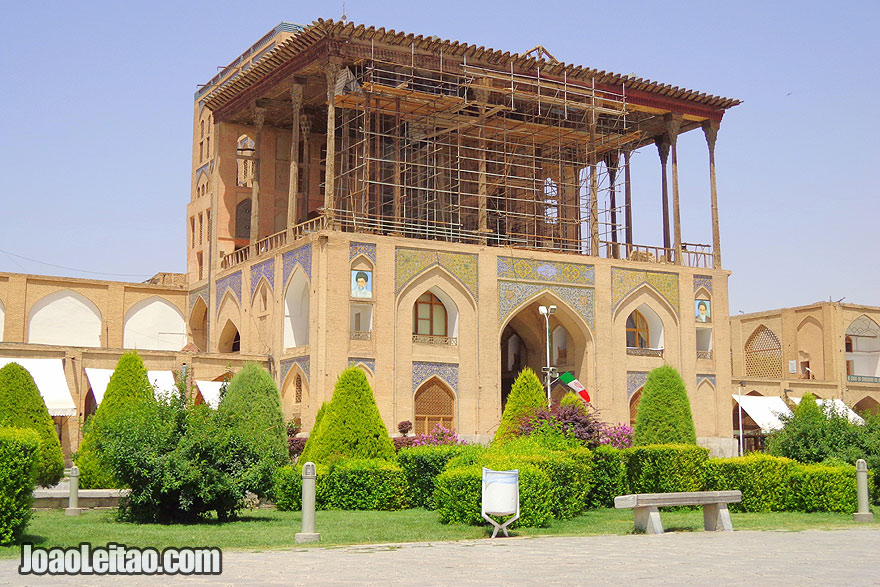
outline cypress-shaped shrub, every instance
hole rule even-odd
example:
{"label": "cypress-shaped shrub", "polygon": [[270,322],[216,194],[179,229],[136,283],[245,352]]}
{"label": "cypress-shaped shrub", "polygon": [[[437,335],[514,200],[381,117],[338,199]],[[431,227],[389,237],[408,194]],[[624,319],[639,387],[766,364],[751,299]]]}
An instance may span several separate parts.
{"label": "cypress-shaped shrub", "polygon": [[107,386],[104,397],[95,413],[85,425],[82,443],[75,459],[76,463],[80,470],[80,487],[85,488],[112,488],[119,487],[120,483],[114,476],[109,462],[103,450],[103,445],[109,436],[115,433],[120,421],[121,416],[143,410],[146,406],[155,405],[154,393],[141,358],[136,352],[124,353],[119,360]]}
{"label": "cypress-shaped shrub", "polygon": [[240,479],[242,487],[259,495],[267,495],[271,488],[273,471],[288,462],[287,431],[284,419],[279,391],[269,372],[256,363],[246,363],[241,370],[233,377],[217,411],[219,421],[238,434],[260,458],[248,464]]}
{"label": "cypress-shaped shrub", "polygon": [[342,458],[378,459],[395,460],[394,446],[378,410],[372,390],[364,374],[360,369],[352,367],[343,371],[337,380],[332,400],[322,417],[319,426],[313,429],[308,442],[299,461],[329,464]]}
{"label": "cypress-shaped shrub", "polygon": [[[317,437],[316,433],[324,416],[329,408],[330,402],[323,402],[317,412],[314,424],[310,433],[306,440],[305,446],[299,456],[301,460],[303,454],[308,454],[310,441],[313,445],[317,441]],[[304,463],[308,461],[302,460],[300,461]]]}
{"label": "cypress-shaped shrub", "polygon": [[650,371],[644,386],[636,417],[634,431],[634,445],[669,444],[696,444],[696,435],[693,419],[685,385],[680,375],[675,368],[666,365]]}
{"label": "cypress-shaped shrub", "polygon": [[8,428],[0,428],[0,545],[12,544],[20,538],[31,516],[32,495],[35,483],[35,474],[39,460],[41,443],[38,433],[32,429]]}
{"label": "cypress-shaped shrub", "polygon": [[547,408],[546,392],[534,371],[526,366],[519,374],[513,384],[498,428],[494,438],[494,442],[502,442],[516,435],[519,424],[522,418],[542,408]]}
{"label": "cypress-shaped shrub", "polygon": [[51,417],[37,387],[28,371],[18,363],[9,363],[0,370],[0,427],[10,427],[30,429],[36,432],[40,440],[40,449],[37,457],[36,474],[36,483],[43,486],[55,485],[60,479],[64,470],[64,460],[59,440]]}

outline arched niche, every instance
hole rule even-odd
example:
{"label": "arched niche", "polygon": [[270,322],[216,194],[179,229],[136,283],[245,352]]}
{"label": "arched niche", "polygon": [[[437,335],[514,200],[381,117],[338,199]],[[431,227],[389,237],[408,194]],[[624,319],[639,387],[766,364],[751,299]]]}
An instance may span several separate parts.
{"label": "arched niche", "polygon": [[241,348],[241,343],[239,330],[232,320],[227,320],[222,329],[220,335],[218,342],[218,352],[223,353],[239,353]]}
{"label": "arched niche", "polygon": [[[651,286],[643,284],[625,297],[618,305],[613,314],[613,341],[615,353],[624,352],[628,355],[663,357],[669,364],[678,365],[679,345],[675,343],[680,336],[679,319],[672,306]],[[639,331],[643,331],[647,335],[641,339],[633,327],[633,322],[639,315],[641,320]]]}
{"label": "arched niche", "polygon": [[846,357],[847,375],[859,377],[880,377],[880,326],[872,319],[866,315],[861,315],[851,322],[846,332],[846,339],[847,347]]}
{"label": "arched niche", "polygon": [[696,433],[698,437],[709,437],[718,435],[717,424],[718,418],[716,400],[716,390],[713,384],[709,381],[705,379],[698,384],[695,394],[689,394],[693,417],[696,429]]}
{"label": "arched niche", "polygon": [[309,345],[310,297],[309,283],[304,271],[298,266],[287,286],[284,301],[284,348],[291,348]]}
{"label": "arched niche", "polygon": [[459,314],[457,306],[450,296],[442,287],[432,286],[417,298],[413,307],[413,335],[458,338]]}
{"label": "arched niche", "polygon": [[630,398],[629,403],[630,426],[634,427],[639,405],[641,398],[643,387],[636,390]]}
{"label": "arched niche", "polygon": [[186,345],[186,323],[183,315],[178,308],[168,301],[158,296],[152,296],[133,305],[126,314],[124,319],[123,348],[157,350],[178,351]]}
{"label": "arched niche", "polygon": [[35,344],[90,347],[101,347],[102,318],[98,307],[86,297],[72,290],[62,290],[47,295],[34,304],[29,313],[27,342]]}
{"label": "arched niche", "polygon": [[870,396],[866,396],[860,400],[860,401],[853,405],[853,411],[860,415],[866,414],[877,415],[880,411],[880,402]]}
{"label": "arched niche", "polygon": [[662,319],[648,304],[641,304],[627,316],[626,325],[627,348],[652,349],[664,350],[665,342],[665,331]]}
{"label": "arched niche", "polygon": [[779,379],[783,378],[782,353],[781,344],[777,336],[767,327],[761,324],[753,332],[747,340],[744,349],[745,368],[746,376]]}
{"label": "arched niche", "polygon": [[798,368],[801,378],[808,379],[825,379],[824,357],[824,334],[822,326],[816,318],[810,316],[801,321],[797,328]]}
{"label": "arched niche", "polygon": [[451,430],[455,429],[456,417],[455,395],[449,386],[438,377],[431,377],[418,388],[414,396],[413,419],[414,433],[419,434],[429,434],[437,424]]}
{"label": "arched niche", "polygon": [[251,301],[252,305],[251,311],[252,321],[255,327],[256,335],[254,342],[257,346],[253,349],[263,353],[267,353],[271,352],[271,341],[273,337],[272,326],[275,322],[273,318],[275,305],[273,291],[265,277],[261,277],[256,287]]}
{"label": "arched niche", "polygon": [[198,297],[193,305],[193,308],[190,315],[189,324],[191,338],[193,343],[198,347],[200,351],[207,352],[207,320],[208,308],[203,298]]}
{"label": "arched niche", "polygon": [[309,393],[308,380],[299,365],[294,364],[288,373],[282,386],[281,395],[282,407],[285,421],[289,421],[302,417],[303,408],[308,405]]}

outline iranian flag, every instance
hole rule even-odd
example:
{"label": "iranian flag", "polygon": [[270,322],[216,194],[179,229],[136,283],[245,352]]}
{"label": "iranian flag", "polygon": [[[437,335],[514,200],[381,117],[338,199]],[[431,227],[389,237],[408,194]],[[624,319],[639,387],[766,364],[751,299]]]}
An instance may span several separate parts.
{"label": "iranian flag", "polygon": [[588,393],[585,387],[569,372],[565,372],[560,375],[559,379],[579,395],[582,399],[588,403],[591,401]]}

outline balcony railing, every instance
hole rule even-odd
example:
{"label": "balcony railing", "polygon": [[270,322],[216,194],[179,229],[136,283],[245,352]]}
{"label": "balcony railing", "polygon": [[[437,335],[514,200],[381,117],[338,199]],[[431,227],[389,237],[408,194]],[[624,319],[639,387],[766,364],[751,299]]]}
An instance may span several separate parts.
{"label": "balcony railing", "polygon": [[631,347],[627,347],[626,351],[628,355],[639,356],[659,357],[663,357],[663,349],[643,348]]}
{"label": "balcony railing", "polygon": [[713,358],[713,354],[712,350],[697,350],[697,358],[700,359],[711,359]]}
{"label": "balcony railing", "polygon": [[847,375],[847,381],[849,382],[872,383],[876,383],[880,384],[880,377],[873,376],[851,375]]}
{"label": "balcony railing", "polygon": [[457,346],[457,337],[426,335],[412,334],[412,343],[435,345]]}
{"label": "balcony railing", "polygon": [[279,232],[259,240],[253,245],[249,245],[224,256],[221,262],[221,269],[227,269],[282,247],[308,233],[320,230],[324,227],[324,217],[320,216],[294,226],[287,230]]}
{"label": "balcony railing", "polygon": [[367,341],[371,340],[371,331],[356,331],[352,330],[354,331],[350,331],[350,340],[356,340]]}

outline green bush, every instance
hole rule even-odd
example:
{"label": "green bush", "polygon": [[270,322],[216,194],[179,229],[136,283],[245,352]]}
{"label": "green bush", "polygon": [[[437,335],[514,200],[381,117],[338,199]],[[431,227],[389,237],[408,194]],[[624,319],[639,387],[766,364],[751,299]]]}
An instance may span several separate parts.
{"label": "green bush", "polygon": [[38,433],[32,429],[8,428],[0,428],[0,545],[9,545],[19,540],[31,516],[32,495],[39,463],[41,443]]}
{"label": "green bush", "polygon": [[123,485],[114,476],[103,449],[104,442],[120,428],[118,421],[123,415],[151,409],[155,402],[154,393],[142,361],[136,352],[122,354],[110,379],[103,399],[94,415],[90,417],[84,428],[83,439],[75,459],[80,471],[80,486],[85,489],[90,488],[115,488]]}
{"label": "green bush", "polygon": [[790,415],[782,415],[783,428],[769,433],[767,440],[767,452],[773,455],[790,458],[803,463],[819,463],[828,458],[837,458],[851,464],[867,455],[880,453],[880,444],[872,443],[870,436],[872,431],[870,425],[862,426],[851,423],[846,416],[829,409],[824,411],[816,402],[815,396],[806,394]]}
{"label": "green bush", "polygon": [[649,374],[643,389],[637,412],[634,429],[634,445],[671,444],[696,444],[696,434],[689,402],[685,385],[677,370],[668,365],[653,369]]}
{"label": "green bush", "polygon": [[587,405],[585,401],[577,394],[572,391],[568,391],[562,398],[559,403],[560,407],[563,406],[570,406],[575,407],[581,410],[586,411]]}
{"label": "green bush", "polygon": [[37,460],[36,483],[43,486],[54,486],[62,477],[64,470],[64,460],[60,444],[53,421],[39,392],[29,372],[17,363],[9,363],[0,370],[0,427],[10,427],[32,429],[37,433],[41,444]]}
{"label": "green bush", "polygon": [[759,512],[786,511],[789,491],[788,482],[792,471],[797,465],[794,461],[785,458],[775,457],[759,453],[753,453],[742,457],[709,460],[705,469],[705,489],[714,491],[725,490],[740,490],[742,494],[742,502],[729,504],[732,511]]}
{"label": "green bush", "polygon": [[692,445],[649,445],[634,447],[621,451],[626,470],[627,490],[631,493],[654,493],[702,491],[704,469],[708,456],[708,449]]}
{"label": "green bush", "polygon": [[344,459],[336,462],[329,468],[329,472],[320,484],[320,505],[322,509],[340,510],[383,510],[387,511],[405,509],[408,505],[408,488],[406,478],[403,471],[398,465],[383,459]]}
{"label": "green bush", "polygon": [[593,450],[593,470],[592,487],[588,499],[588,509],[613,507],[614,497],[626,494],[626,470],[622,456],[622,451],[606,445],[601,445]]}
{"label": "green bush", "polygon": [[220,425],[236,432],[247,445],[248,449],[253,449],[261,458],[250,461],[247,468],[240,468],[237,475],[243,488],[262,496],[268,494],[272,484],[272,475],[277,468],[289,462],[287,436],[279,391],[269,372],[256,363],[247,363],[232,379],[226,393],[217,410],[217,415]]}
{"label": "green bush", "polygon": [[398,461],[405,475],[409,489],[409,499],[411,507],[423,507],[430,510],[435,509],[433,498],[436,477],[443,471],[450,460],[465,453],[477,454],[472,449],[472,445],[428,445],[403,448],[398,452]]}
{"label": "green bush", "polygon": [[283,511],[297,511],[301,510],[302,486],[301,467],[299,468],[293,465],[288,465],[278,468],[273,477],[273,484],[272,499],[277,509]]}
{"label": "green bush", "polygon": [[513,384],[504,409],[499,426],[494,437],[494,443],[501,442],[513,437],[522,417],[547,406],[546,392],[536,374],[530,368],[526,367],[519,374]]}
{"label": "green bush", "polygon": [[789,480],[787,509],[805,512],[830,512],[851,513],[857,509],[857,491],[854,467],[834,467],[812,464],[799,464],[793,467]]}
{"label": "green bush", "polygon": [[394,446],[378,410],[372,390],[363,372],[357,368],[348,368],[341,373],[337,381],[332,399],[321,419],[319,425],[312,431],[299,462],[312,462],[328,464],[342,458],[352,458],[365,459],[378,458],[393,461],[395,457]]}

